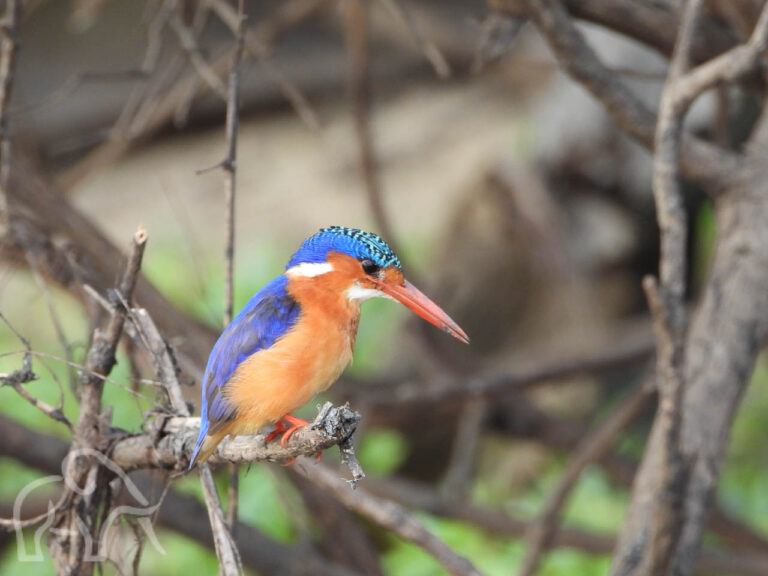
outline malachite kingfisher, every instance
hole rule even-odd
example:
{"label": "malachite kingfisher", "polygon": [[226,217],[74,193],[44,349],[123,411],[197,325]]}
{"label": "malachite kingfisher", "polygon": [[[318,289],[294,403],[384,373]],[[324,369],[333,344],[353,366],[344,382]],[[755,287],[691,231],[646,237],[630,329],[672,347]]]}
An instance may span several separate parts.
{"label": "malachite kingfisher", "polygon": [[206,461],[225,436],[254,434],[267,425],[276,424],[276,430],[268,436],[268,440],[281,433],[283,446],[295,430],[308,424],[290,414],[334,383],[351,360],[359,322],[361,302],[374,297],[392,298],[464,343],[470,342],[468,336],[446,313],[404,278],[400,260],[378,235],[347,227],[333,226],[321,230],[306,240],[289,261],[284,272],[255,294],[219,337],[209,357],[203,381],[200,433],[189,466]]}

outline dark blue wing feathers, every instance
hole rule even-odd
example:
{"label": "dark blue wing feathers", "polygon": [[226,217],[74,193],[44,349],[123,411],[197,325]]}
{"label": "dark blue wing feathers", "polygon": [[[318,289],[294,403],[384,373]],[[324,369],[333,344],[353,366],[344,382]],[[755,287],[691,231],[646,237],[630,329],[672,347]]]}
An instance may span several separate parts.
{"label": "dark blue wing feathers", "polygon": [[295,324],[300,313],[300,306],[287,292],[287,276],[281,275],[273,280],[255,295],[251,299],[220,336],[210,355],[204,376],[201,412],[201,428],[193,459],[196,455],[206,435],[214,432],[236,415],[236,407],[229,403],[223,393],[225,386],[238,366],[247,358],[260,350],[269,348]]}

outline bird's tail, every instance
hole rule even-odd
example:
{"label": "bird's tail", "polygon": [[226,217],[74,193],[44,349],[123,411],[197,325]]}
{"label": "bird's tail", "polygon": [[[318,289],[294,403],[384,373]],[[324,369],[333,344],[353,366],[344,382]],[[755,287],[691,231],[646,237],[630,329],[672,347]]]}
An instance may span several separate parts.
{"label": "bird's tail", "polygon": [[202,423],[199,436],[189,464],[188,470],[191,470],[194,465],[204,463],[213,453],[219,444],[227,434],[227,430],[220,430],[209,436],[207,422]]}

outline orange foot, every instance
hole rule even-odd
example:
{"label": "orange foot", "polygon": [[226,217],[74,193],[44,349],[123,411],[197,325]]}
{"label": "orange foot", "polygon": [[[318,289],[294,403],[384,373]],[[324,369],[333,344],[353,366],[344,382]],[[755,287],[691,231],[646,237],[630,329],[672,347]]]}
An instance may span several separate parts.
{"label": "orange foot", "polygon": [[[282,433],[281,446],[285,448],[290,437],[299,429],[309,425],[310,423],[294,416],[290,414],[287,414],[275,423],[275,429],[265,437],[265,442],[269,442]],[[289,466],[294,463],[295,458],[289,458],[282,466]],[[322,456],[321,451],[316,454],[317,463],[321,460]],[[286,427],[285,421],[292,426]]]}
{"label": "orange foot", "polygon": [[[288,441],[295,431],[310,424],[310,423],[289,414],[287,414],[275,423],[276,428],[265,438],[265,442],[269,442],[282,433],[281,445],[284,449]],[[292,426],[286,427],[285,421]]]}

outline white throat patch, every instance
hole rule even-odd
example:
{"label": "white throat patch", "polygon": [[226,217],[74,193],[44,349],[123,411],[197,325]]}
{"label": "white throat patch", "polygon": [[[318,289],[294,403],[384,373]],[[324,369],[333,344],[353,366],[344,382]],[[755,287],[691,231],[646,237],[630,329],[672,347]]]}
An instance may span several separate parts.
{"label": "white throat patch", "polygon": [[384,293],[376,289],[366,288],[362,287],[356,284],[355,283],[344,291],[346,296],[349,300],[357,300],[362,302],[375,297],[389,297]]}
{"label": "white throat patch", "polygon": [[330,263],[306,263],[306,262],[294,266],[286,270],[285,274],[290,277],[313,277],[325,274],[334,271],[334,266]]}

